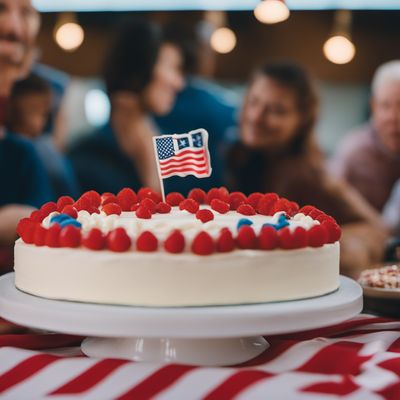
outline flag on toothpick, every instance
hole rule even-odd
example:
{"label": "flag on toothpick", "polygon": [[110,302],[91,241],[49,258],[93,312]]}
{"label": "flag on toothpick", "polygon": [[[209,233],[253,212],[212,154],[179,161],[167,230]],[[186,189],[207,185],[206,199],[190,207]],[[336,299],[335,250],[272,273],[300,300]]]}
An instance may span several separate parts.
{"label": "flag on toothpick", "polygon": [[158,171],[162,190],[164,192],[162,180],[169,177],[174,176],[184,177],[188,175],[193,175],[199,178],[210,177],[212,170],[210,163],[210,157],[208,149],[208,132],[204,129],[197,129],[188,133],[182,134],[164,135],[153,138]]}

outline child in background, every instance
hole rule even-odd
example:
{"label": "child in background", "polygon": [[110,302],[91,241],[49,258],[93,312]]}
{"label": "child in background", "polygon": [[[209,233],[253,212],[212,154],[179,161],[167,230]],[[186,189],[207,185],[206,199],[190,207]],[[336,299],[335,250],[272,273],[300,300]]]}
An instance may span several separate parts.
{"label": "child in background", "polygon": [[6,118],[6,127],[8,131],[25,137],[31,140],[35,147],[46,168],[54,194],[57,198],[63,195],[67,195],[76,196],[78,192],[76,181],[71,168],[68,162],[64,157],[56,148],[51,134],[44,131],[51,112],[52,96],[51,90],[47,82],[35,74],[31,74],[26,78],[19,81],[14,85],[7,105]]}

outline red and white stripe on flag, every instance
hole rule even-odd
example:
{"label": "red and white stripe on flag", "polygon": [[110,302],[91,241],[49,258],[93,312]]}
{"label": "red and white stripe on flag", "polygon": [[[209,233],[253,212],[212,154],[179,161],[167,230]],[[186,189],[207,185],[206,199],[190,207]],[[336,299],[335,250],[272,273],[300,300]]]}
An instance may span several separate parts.
{"label": "red and white stripe on flag", "polygon": [[182,134],[163,135],[153,138],[159,176],[161,180],[173,176],[177,176],[184,177],[188,175],[193,175],[199,178],[207,177],[211,175],[212,170],[210,162],[210,157],[208,149],[208,132],[204,129],[199,129]]}

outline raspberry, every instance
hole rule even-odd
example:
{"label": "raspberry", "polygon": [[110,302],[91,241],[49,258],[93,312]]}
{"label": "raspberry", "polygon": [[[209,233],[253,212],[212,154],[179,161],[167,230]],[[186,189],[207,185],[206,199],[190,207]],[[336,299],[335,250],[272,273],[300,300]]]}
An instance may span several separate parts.
{"label": "raspberry", "polygon": [[161,214],[166,214],[170,213],[171,209],[171,206],[169,204],[162,202],[161,202],[156,205],[156,212],[160,213]]}
{"label": "raspberry", "polygon": [[283,249],[293,249],[295,248],[295,244],[292,233],[291,232],[289,228],[286,227],[278,231],[279,247]]}
{"label": "raspberry", "polygon": [[55,248],[60,247],[59,238],[61,230],[61,226],[57,223],[51,226],[46,233],[45,238],[45,245],[49,247]]}
{"label": "raspberry", "polygon": [[185,210],[193,214],[195,214],[199,209],[199,204],[195,201],[192,199],[184,199],[179,205],[179,209],[181,210]]}
{"label": "raspberry", "polygon": [[214,215],[211,210],[205,209],[201,209],[196,212],[196,218],[200,220],[203,223],[205,223],[214,219]]}
{"label": "raspberry", "polygon": [[71,217],[76,219],[78,217],[78,213],[76,209],[72,205],[68,205],[64,207],[61,212],[63,214],[69,215]]}
{"label": "raspberry", "polygon": [[276,230],[272,227],[268,226],[264,226],[261,230],[258,239],[258,245],[260,249],[265,250],[272,250],[278,247],[279,243],[278,235]]}
{"label": "raspberry", "polygon": [[259,201],[257,207],[257,212],[262,215],[273,215],[274,213],[274,206],[275,204],[279,199],[278,195],[274,193],[266,193]]}
{"label": "raspberry", "polygon": [[20,227],[20,235],[23,241],[28,244],[33,244],[34,242],[34,235],[36,228],[37,223],[30,220],[27,221],[29,222],[23,223],[22,227]]}
{"label": "raspberry", "polygon": [[257,238],[254,231],[252,227],[248,225],[243,225],[239,230],[236,239],[236,243],[239,248],[244,249],[255,249],[257,246]]}
{"label": "raspberry", "polygon": [[206,232],[204,231],[200,231],[195,237],[192,243],[191,248],[192,252],[198,255],[209,255],[213,253],[214,251],[214,244],[213,240],[210,235]]}
{"label": "raspberry", "polygon": [[247,197],[241,192],[234,192],[229,195],[229,199],[230,209],[232,210],[236,210],[241,204],[245,204],[247,201]]}
{"label": "raspberry", "polygon": [[325,221],[329,221],[335,224],[336,224],[336,220],[332,217],[328,215],[324,214],[322,214],[317,217],[316,216],[316,220],[318,220],[321,224]]}
{"label": "raspberry", "polygon": [[156,208],[157,204],[150,198],[143,198],[145,199],[141,200],[140,205],[146,207],[153,215],[156,211]]}
{"label": "raspberry", "polygon": [[315,209],[315,207],[310,205],[305,205],[307,206],[303,206],[299,211],[299,213],[301,213],[305,215],[309,215],[310,212]]}
{"label": "raspberry", "polygon": [[119,201],[116,195],[110,194],[102,200],[102,204],[103,206],[110,203],[114,203],[119,204]]}
{"label": "raspberry", "polygon": [[80,229],[74,226],[70,225],[67,226],[61,230],[59,237],[59,242],[61,247],[66,247],[75,248],[80,246],[81,238],[81,233]]}
{"label": "raspberry", "polygon": [[58,210],[57,205],[56,203],[52,202],[46,202],[40,209],[40,210],[45,217],[46,217],[51,213]]}
{"label": "raspberry", "polygon": [[147,209],[147,208],[143,206],[139,206],[136,211],[136,214],[137,218],[146,219],[151,219],[152,215],[151,211]]}
{"label": "raspberry", "polygon": [[172,207],[177,206],[185,199],[182,194],[181,194],[177,192],[172,192],[166,195],[166,203],[167,203],[172,206]]}
{"label": "raspberry", "polygon": [[28,225],[32,223],[33,222],[29,219],[31,218],[22,218],[18,223],[16,229],[17,234],[20,236],[22,236],[23,231],[25,230]]}
{"label": "raspberry", "polygon": [[274,214],[277,212],[284,211],[286,214],[291,215],[291,210],[292,212],[290,201],[285,198],[280,198],[280,199],[276,201],[272,210],[273,215]]}
{"label": "raspberry", "polygon": [[296,227],[293,233],[292,234],[294,246],[294,248],[302,248],[307,247],[308,243],[308,232],[302,227]]}
{"label": "raspberry", "polygon": [[111,196],[117,197],[112,193],[110,192],[104,192],[101,196],[101,204],[103,204],[106,199]]}
{"label": "raspberry", "polygon": [[218,252],[228,252],[232,251],[235,247],[235,242],[232,235],[231,231],[227,228],[223,228],[222,230],[221,228],[220,234],[217,240],[216,247]]}
{"label": "raspberry", "polygon": [[46,216],[45,216],[41,210],[34,210],[30,215],[30,219],[34,222],[39,222],[41,223]]}
{"label": "raspberry", "polygon": [[130,211],[136,212],[135,211],[140,207],[140,203],[136,203],[132,205],[130,209]]}
{"label": "raspberry", "polygon": [[145,188],[141,188],[138,192],[138,197],[140,202],[142,200],[145,198],[149,198],[153,200],[156,204],[162,201],[161,196],[156,192],[152,189],[147,187],[143,187]]}
{"label": "raspberry", "polygon": [[158,246],[158,241],[157,239],[152,232],[148,231],[143,231],[139,236],[137,239],[136,243],[136,247],[138,251],[148,252],[152,252],[157,250]]}
{"label": "raspberry", "polygon": [[72,197],[68,196],[61,196],[57,201],[57,211],[61,212],[65,206],[70,205],[71,205],[74,203],[74,199]]}
{"label": "raspberry", "polygon": [[124,252],[128,250],[131,246],[131,240],[129,236],[127,234],[124,228],[120,227],[119,227],[110,232],[107,236],[107,246],[109,250],[116,252]]}
{"label": "raspberry", "polygon": [[320,247],[327,243],[328,239],[328,232],[326,228],[324,226],[320,225],[314,225],[309,229],[308,234],[308,242],[309,246],[314,247]]}
{"label": "raspberry", "polygon": [[121,207],[122,211],[130,211],[132,205],[138,202],[137,196],[135,192],[132,189],[128,188],[124,188],[116,196],[118,201],[117,202]]}
{"label": "raspberry", "polygon": [[96,228],[92,228],[86,235],[82,237],[82,245],[92,250],[101,250],[105,248],[106,242],[106,238],[103,234],[100,229]]}
{"label": "raspberry", "polygon": [[333,221],[329,220],[324,220],[321,225],[326,229],[328,234],[328,238],[327,243],[334,243],[340,239],[341,235],[341,229],[337,223]]}
{"label": "raspberry", "polygon": [[211,204],[211,201],[216,198],[217,199],[224,201],[229,204],[229,193],[225,187],[221,187],[219,188],[213,188],[209,190],[207,194],[206,201],[207,204]]}
{"label": "raspberry", "polygon": [[92,205],[93,206],[97,208],[100,206],[101,202],[101,197],[99,193],[93,190],[92,190],[84,193],[81,197],[83,197],[89,200]]}
{"label": "raspberry", "polygon": [[227,203],[221,200],[217,199],[213,199],[210,204],[212,209],[220,213],[221,214],[226,214],[230,209],[230,205]]}
{"label": "raspberry", "polygon": [[189,193],[188,198],[191,199],[195,200],[196,202],[200,204],[204,204],[205,203],[207,194],[202,189],[196,188],[194,189],[192,189]]}
{"label": "raspberry", "polygon": [[98,208],[92,205],[87,209],[87,210],[89,214],[100,214],[100,212]]}
{"label": "raspberry", "polygon": [[167,252],[177,254],[175,253],[180,253],[184,250],[185,244],[185,239],[183,235],[180,230],[175,230],[171,232],[171,233],[167,238],[164,243],[164,247]]}
{"label": "raspberry", "polygon": [[259,192],[254,192],[256,193],[253,193],[248,196],[247,203],[251,205],[254,209],[258,209],[257,208],[259,202],[264,196],[263,194]]}
{"label": "raspberry", "polygon": [[237,208],[237,212],[243,215],[249,215],[247,216],[253,215],[257,214],[256,213],[254,209],[251,205],[247,204],[242,204]]}
{"label": "raspberry", "polygon": [[33,238],[33,243],[37,246],[44,246],[45,242],[45,238],[47,231],[47,229],[42,226],[43,225],[37,224],[34,231]]}
{"label": "raspberry", "polygon": [[115,215],[120,215],[122,211],[121,207],[119,204],[113,203],[108,203],[102,207],[102,210],[105,214],[110,215],[114,214]]}
{"label": "raspberry", "polygon": [[82,210],[86,210],[87,211],[90,207],[91,209],[92,204],[90,200],[88,198],[81,196],[73,205],[76,209],[78,212]]}
{"label": "raspberry", "polygon": [[312,218],[316,220],[317,220],[318,217],[321,217],[326,214],[320,210],[316,208],[315,208],[311,211],[310,211],[308,215]]}

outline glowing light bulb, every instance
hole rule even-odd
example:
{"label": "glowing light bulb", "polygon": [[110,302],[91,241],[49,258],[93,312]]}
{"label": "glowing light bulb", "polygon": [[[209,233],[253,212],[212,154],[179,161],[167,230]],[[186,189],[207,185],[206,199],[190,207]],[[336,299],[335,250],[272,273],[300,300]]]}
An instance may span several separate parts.
{"label": "glowing light bulb", "polygon": [[290,12],[288,8],[285,3],[281,0],[264,0],[259,3],[255,9],[254,14],[257,19],[258,20],[263,23],[272,24],[279,23],[289,18]]}
{"label": "glowing light bulb", "polygon": [[60,47],[66,51],[73,51],[77,49],[82,43],[84,39],[84,31],[82,27],[78,24],[74,22],[67,22],[69,23],[62,24],[56,31],[55,35],[55,39],[57,43]]}
{"label": "glowing light bulb", "polygon": [[329,38],[325,43],[323,47],[323,52],[327,59],[333,63],[338,64],[345,64],[349,62],[354,58],[356,50],[354,45],[349,39],[344,36],[338,35]]}
{"label": "glowing light bulb", "polygon": [[211,46],[215,51],[219,53],[224,54],[231,52],[235,48],[237,41],[235,33],[230,29],[226,27],[222,27],[215,30],[211,36],[210,41]]}

